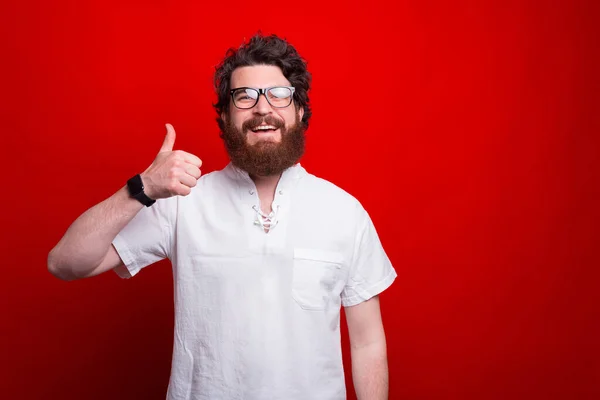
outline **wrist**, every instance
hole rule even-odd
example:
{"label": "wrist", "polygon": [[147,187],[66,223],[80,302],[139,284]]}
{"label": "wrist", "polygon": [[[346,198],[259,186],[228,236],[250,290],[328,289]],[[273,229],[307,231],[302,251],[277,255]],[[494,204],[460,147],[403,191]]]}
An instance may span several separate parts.
{"label": "wrist", "polygon": [[157,201],[151,197],[151,193],[149,194],[146,187],[144,185],[143,173],[134,176],[127,181],[127,188],[129,193],[132,198],[134,198],[147,207],[149,207]]}

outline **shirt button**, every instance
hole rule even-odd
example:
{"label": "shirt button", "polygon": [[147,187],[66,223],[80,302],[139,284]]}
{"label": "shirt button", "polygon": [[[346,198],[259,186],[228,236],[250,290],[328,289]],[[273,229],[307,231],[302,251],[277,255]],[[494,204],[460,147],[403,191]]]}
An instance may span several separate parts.
{"label": "shirt button", "polygon": [[283,190],[280,190],[279,193],[281,195],[285,194],[284,193]]}
{"label": "shirt button", "polygon": [[251,189],[250,188],[249,193],[250,195],[254,195],[255,193],[255,191]]}

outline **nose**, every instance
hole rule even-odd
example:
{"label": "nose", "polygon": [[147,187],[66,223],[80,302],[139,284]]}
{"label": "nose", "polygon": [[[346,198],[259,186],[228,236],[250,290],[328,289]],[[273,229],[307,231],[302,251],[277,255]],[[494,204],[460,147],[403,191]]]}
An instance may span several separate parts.
{"label": "nose", "polygon": [[266,96],[267,95],[260,94],[258,98],[258,102],[254,108],[254,112],[257,114],[262,115],[266,115],[271,114],[273,110],[271,106],[268,102]]}

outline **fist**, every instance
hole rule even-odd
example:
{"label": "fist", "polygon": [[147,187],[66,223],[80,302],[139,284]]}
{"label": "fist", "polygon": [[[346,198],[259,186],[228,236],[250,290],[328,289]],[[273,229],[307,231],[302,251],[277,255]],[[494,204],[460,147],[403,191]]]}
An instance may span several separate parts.
{"label": "fist", "polygon": [[197,182],[201,175],[200,169],[202,162],[197,156],[180,150],[173,151],[176,134],[172,125],[166,123],[167,133],[161,148],[152,164],[142,173],[140,174],[144,185],[144,191],[149,198],[156,199],[166,198],[178,195],[185,196],[191,192],[191,188],[196,186]]}

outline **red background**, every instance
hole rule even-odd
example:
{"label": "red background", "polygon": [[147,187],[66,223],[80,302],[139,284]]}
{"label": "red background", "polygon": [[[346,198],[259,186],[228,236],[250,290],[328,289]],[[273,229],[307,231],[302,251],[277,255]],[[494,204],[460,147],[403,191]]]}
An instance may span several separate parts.
{"label": "red background", "polygon": [[[0,397],[4,399],[164,399],[169,376],[172,345],[172,281],[169,262],[161,262],[128,282],[111,273],[66,284],[46,272],[46,256],[78,214],[117,191],[130,176],[148,167],[161,145],[166,121],[174,125],[178,134],[175,146],[202,157],[205,173],[223,167],[227,160],[214,119],[212,73],[225,51],[260,29],[287,37],[308,61],[314,77],[312,100],[314,109],[303,166],[354,194],[370,213],[399,277],[381,299],[388,343],[392,399],[600,399],[599,293],[599,153],[598,2],[566,1],[349,1],[336,3],[308,0],[301,2],[228,1],[221,3],[146,1],[78,2],[11,2],[0,9],[3,144],[2,239]],[[347,335],[344,329],[344,355],[349,357]],[[349,379],[349,399],[355,398]]]}

